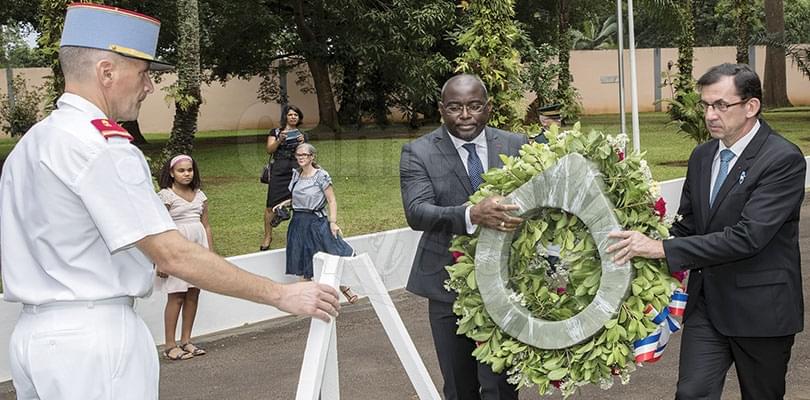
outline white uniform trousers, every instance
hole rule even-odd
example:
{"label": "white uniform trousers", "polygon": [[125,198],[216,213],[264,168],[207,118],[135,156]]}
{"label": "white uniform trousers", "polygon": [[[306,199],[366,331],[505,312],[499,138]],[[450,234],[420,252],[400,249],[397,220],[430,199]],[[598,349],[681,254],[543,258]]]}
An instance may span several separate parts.
{"label": "white uniform trousers", "polygon": [[42,305],[25,305],[11,337],[9,352],[12,378],[18,400],[152,400],[158,398],[159,366],[155,344],[150,331],[132,308],[133,300],[131,296],[97,301],[59,302]]}

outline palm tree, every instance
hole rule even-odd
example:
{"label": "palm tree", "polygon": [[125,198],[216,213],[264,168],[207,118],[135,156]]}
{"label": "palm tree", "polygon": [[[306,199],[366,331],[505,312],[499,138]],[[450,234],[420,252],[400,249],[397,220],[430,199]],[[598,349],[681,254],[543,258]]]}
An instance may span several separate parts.
{"label": "palm tree", "polygon": [[749,42],[751,35],[751,21],[754,10],[753,5],[749,0],[734,0],[734,6],[733,10],[737,29],[736,46],[736,59],[737,63],[743,63],[748,64],[750,60],[748,50]]}

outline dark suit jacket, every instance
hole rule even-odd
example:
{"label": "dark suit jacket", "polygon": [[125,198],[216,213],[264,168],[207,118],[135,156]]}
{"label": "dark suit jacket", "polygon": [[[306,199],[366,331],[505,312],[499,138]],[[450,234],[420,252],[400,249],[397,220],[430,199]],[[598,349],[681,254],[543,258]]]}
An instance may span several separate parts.
{"label": "dark suit jacket", "polygon": [[[423,232],[417,250],[407,286],[408,290],[423,297],[446,302],[454,302],[456,295],[444,289],[444,282],[449,276],[444,267],[453,263],[449,248],[452,234],[466,234],[465,213],[467,199],[473,192],[469,177],[445,127],[436,130],[403,146],[400,164],[401,191],[406,218],[411,229]],[[529,141],[526,136],[486,127],[485,132],[488,149],[488,168],[503,166],[499,154],[517,155],[520,147]]]}
{"label": "dark suit jacket", "polygon": [[803,311],[802,282],[798,233],[800,210],[803,199],[806,161],[797,147],[773,131],[763,120],[761,126],[729,172],[711,209],[709,203],[712,161],[719,147],[717,139],[698,146],[690,157],[679,210],[684,219],[674,225],[672,232],[677,238],[664,241],[664,248],[670,271],[691,270],[688,285],[689,299],[684,318],[687,325],[690,313],[694,310],[702,289],[709,318],[719,333],[727,336],[768,337],[789,335],[803,330]]}

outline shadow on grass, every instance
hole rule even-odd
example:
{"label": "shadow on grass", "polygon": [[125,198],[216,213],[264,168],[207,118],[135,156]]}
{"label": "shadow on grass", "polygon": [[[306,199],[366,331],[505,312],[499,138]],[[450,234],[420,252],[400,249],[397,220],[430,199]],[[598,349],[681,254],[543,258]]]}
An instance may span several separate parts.
{"label": "shadow on grass", "polygon": [[688,165],[688,160],[674,160],[670,161],[665,161],[657,163],[657,165],[675,167],[687,167]]}

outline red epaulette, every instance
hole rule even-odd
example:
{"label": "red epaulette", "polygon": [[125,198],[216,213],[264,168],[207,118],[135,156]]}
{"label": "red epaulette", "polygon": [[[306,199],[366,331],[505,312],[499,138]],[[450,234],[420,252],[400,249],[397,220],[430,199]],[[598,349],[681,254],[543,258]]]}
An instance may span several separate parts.
{"label": "red epaulette", "polygon": [[107,119],[97,119],[90,121],[93,126],[108,140],[113,137],[119,137],[124,138],[130,141],[134,140],[127,130],[116,123]]}

